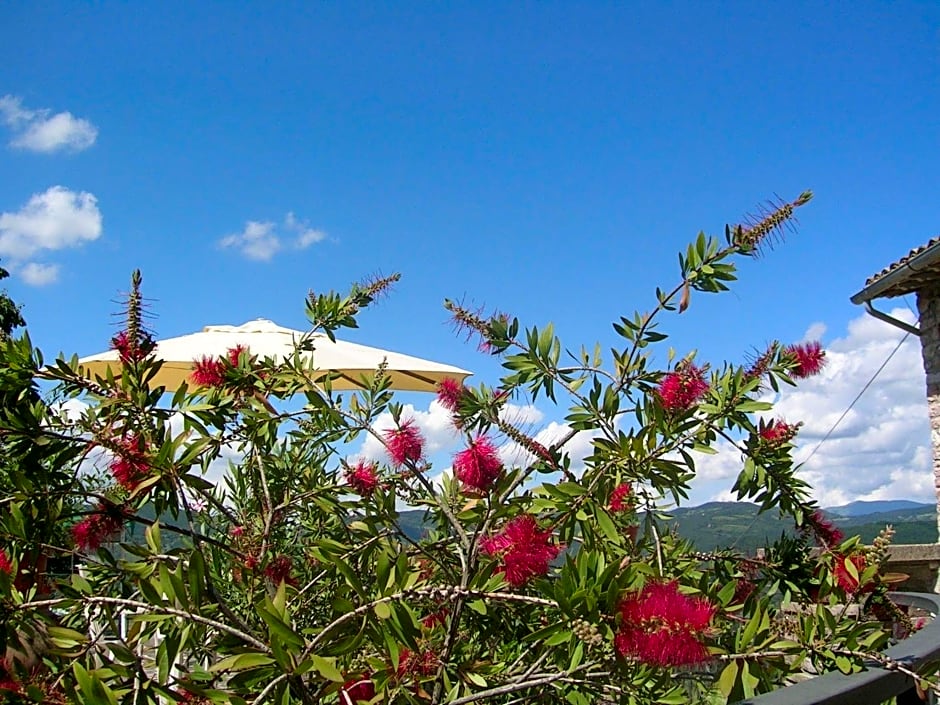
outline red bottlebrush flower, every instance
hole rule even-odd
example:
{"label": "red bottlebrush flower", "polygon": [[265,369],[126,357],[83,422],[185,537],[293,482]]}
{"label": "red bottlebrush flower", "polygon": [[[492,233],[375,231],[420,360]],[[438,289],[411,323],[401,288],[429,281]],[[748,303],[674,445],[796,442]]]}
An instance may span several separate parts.
{"label": "red bottlebrush flower", "polygon": [[759,429],[759,435],[760,439],[773,447],[778,447],[790,442],[795,436],[799,429],[799,424],[788,424],[781,420],[775,420]]}
{"label": "red bottlebrush flower", "polygon": [[688,363],[681,368],[669,373],[664,376],[657,390],[657,394],[664,409],[671,412],[687,410],[707,392],[709,385],[705,380],[703,369]]}
{"label": "red bottlebrush flower", "polygon": [[779,347],[779,343],[773,342],[765,351],[755,358],[748,368],[744,373],[744,378],[750,380],[763,377],[770,367],[777,353]]}
{"label": "red bottlebrush flower", "polygon": [[204,697],[187,690],[182,691],[184,692],[178,694],[177,705],[209,705],[210,701]]}
{"label": "red bottlebrush flower", "polygon": [[450,411],[455,412],[458,410],[460,401],[466,390],[463,384],[453,378],[447,377],[440,381],[437,386],[437,399],[439,403]]}
{"label": "red bottlebrush flower", "polygon": [[12,574],[13,566],[11,561],[9,557],[4,549],[0,549],[0,572],[6,573],[8,575]]}
{"label": "red bottlebrush flower", "polygon": [[0,678],[0,691],[6,691],[11,692],[15,695],[23,695],[22,685],[11,675]]}
{"label": "red bottlebrush flower", "polygon": [[146,445],[143,439],[132,436],[128,436],[117,441],[118,448],[114,457],[109,466],[112,474],[117,482],[131,493],[150,471],[150,467],[146,455]]}
{"label": "red bottlebrush flower", "polygon": [[433,629],[438,626],[445,624],[449,613],[448,608],[442,608],[436,612],[429,614],[422,619],[422,626],[426,629]]}
{"label": "red bottlebrush flower", "polygon": [[292,564],[290,557],[281,555],[274,558],[267,566],[264,570],[264,574],[272,583],[277,584],[284,582],[289,585],[297,587],[297,579],[291,576]]}
{"label": "red bottlebrush flower", "polygon": [[717,610],[715,606],[703,598],[694,598],[680,593],[677,582],[651,582],[640,591],[634,593],[621,602],[620,609],[622,620],[620,629],[615,639],[615,646],[622,656],[635,658],[648,664],[665,668],[699,663],[708,659],[708,649],[700,639],[706,633]]}
{"label": "red bottlebrush flower", "polygon": [[244,532],[244,526],[233,526],[230,530],[230,535],[234,538],[238,538],[242,536]]}
{"label": "red bottlebrush flower", "polygon": [[248,347],[239,343],[238,345],[228,349],[226,356],[227,360],[233,367],[237,367],[239,364],[239,360],[242,353],[248,353],[250,352]]}
{"label": "red bottlebrush flower", "polygon": [[480,437],[470,442],[468,448],[456,454],[453,465],[455,475],[463,484],[471,488],[485,492],[489,490],[499,475],[503,466],[496,449],[490,440],[485,437]]}
{"label": "red bottlebrush flower", "polygon": [[80,549],[88,551],[96,550],[104,543],[119,534],[123,526],[124,518],[122,509],[116,505],[100,502],[95,512],[88,515],[73,526],[72,531],[73,540]]}
{"label": "red bottlebrush flower", "polygon": [[398,428],[390,429],[384,433],[384,440],[388,454],[393,462],[398,466],[409,462],[413,463],[419,461],[422,455],[424,440],[414,420],[408,419],[400,424]]}
{"label": "red bottlebrush flower", "polygon": [[425,650],[419,653],[414,653],[410,649],[404,648],[399,652],[399,664],[395,675],[400,679],[409,675],[413,676],[426,677],[431,676],[435,674],[440,663],[440,661],[436,653],[430,649]]}
{"label": "red bottlebrush flower", "polygon": [[844,540],[844,534],[829,520],[825,516],[821,510],[816,510],[809,518],[807,523],[823,546],[829,548],[839,544]]}
{"label": "red bottlebrush flower", "polygon": [[253,555],[249,555],[243,560],[243,565],[247,570],[254,571],[258,567],[259,561],[257,557]]}
{"label": "red bottlebrush flower", "polygon": [[795,360],[795,364],[789,372],[792,377],[803,379],[819,373],[825,365],[825,352],[818,341],[790,345],[784,350]]}
{"label": "red bottlebrush flower", "polygon": [[190,380],[195,384],[201,386],[219,388],[225,385],[225,368],[224,364],[220,359],[204,356],[199,359],[194,361],[194,366],[192,371],[189,376]]}
{"label": "red bottlebrush flower", "polygon": [[563,548],[552,543],[552,534],[550,530],[540,531],[534,517],[525,513],[510,520],[498,535],[482,539],[480,544],[482,552],[486,555],[499,558],[502,563],[500,567],[510,585],[520,587],[534,577],[547,574],[550,562],[556,558]]}
{"label": "red bottlebrush flower", "polygon": [[371,496],[379,484],[379,478],[377,472],[377,467],[375,463],[371,463],[360,460],[355,467],[348,468],[346,472],[346,480],[355,492],[361,496],[366,497]]}
{"label": "red bottlebrush flower", "polygon": [[736,581],[734,597],[732,601],[735,603],[741,604],[745,602],[749,596],[753,593],[756,588],[755,583],[746,578],[738,578]]}
{"label": "red bottlebrush flower", "polygon": [[371,674],[365,673],[361,677],[352,679],[344,683],[339,692],[339,702],[343,705],[353,705],[361,701],[369,701],[376,696],[375,684],[371,679]]}
{"label": "red bottlebrush flower", "polygon": [[117,351],[120,360],[122,364],[131,364],[141,361],[151,353],[155,347],[155,343],[149,334],[141,332],[135,342],[127,331],[120,331],[111,340],[111,348]]}
{"label": "red bottlebrush flower", "polygon": [[611,493],[608,506],[609,510],[615,513],[619,513],[632,511],[635,505],[632,485],[629,483],[623,483],[615,487]]}
{"label": "red bottlebrush flower", "polygon": [[[868,592],[874,589],[874,582],[870,581],[865,584],[860,584],[861,573],[867,568],[867,561],[862,554],[857,553],[847,556],[834,554],[834,562],[833,575],[838,586],[849,595],[861,592]],[[855,570],[857,577],[850,572],[847,563],[851,563]]]}

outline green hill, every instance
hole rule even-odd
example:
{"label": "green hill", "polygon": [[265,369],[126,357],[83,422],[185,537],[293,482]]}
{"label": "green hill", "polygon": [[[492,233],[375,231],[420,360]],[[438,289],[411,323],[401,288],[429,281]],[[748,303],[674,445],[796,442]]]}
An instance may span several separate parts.
{"label": "green hill", "polygon": [[[691,508],[680,508],[672,511],[672,523],[681,537],[691,540],[699,550],[734,547],[740,550],[750,552],[785,533],[791,535],[795,533],[792,521],[773,512],[758,513],[757,505],[745,502],[714,502]],[[850,516],[830,516],[831,520],[848,536],[859,534],[867,544],[889,523],[896,531],[893,543],[898,544],[932,543],[937,541],[937,522],[934,508],[929,505],[920,505],[912,508]]]}

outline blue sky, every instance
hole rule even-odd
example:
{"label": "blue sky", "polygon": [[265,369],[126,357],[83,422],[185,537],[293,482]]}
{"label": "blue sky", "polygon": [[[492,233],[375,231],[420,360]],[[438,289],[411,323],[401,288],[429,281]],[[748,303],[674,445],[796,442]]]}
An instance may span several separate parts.
{"label": "blue sky", "polygon": [[[788,199],[811,187],[817,198],[800,213],[801,231],[760,261],[744,263],[733,295],[695,298],[688,313],[669,322],[677,349],[699,348],[704,359],[737,358],[772,339],[799,340],[810,329],[846,351],[829,372],[847,391],[815,401],[841,412],[900,336],[882,323],[873,329],[848,300],[868,276],[936,234],[940,97],[940,7],[934,3],[228,3],[92,4],[18,2],[0,7],[0,97],[0,263],[13,274],[6,288],[23,306],[33,340],[48,352],[98,352],[114,331],[115,297],[140,266],[160,337],[261,317],[300,328],[306,290],[338,288],[372,273],[401,271],[401,286],[347,338],[463,366],[494,382],[497,367],[452,333],[440,302],[448,296],[512,312],[529,325],[553,321],[568,345],[614,342],[610,320],[649,305],[654,287],[677,281],[676,253],[701,229],[715,234],[775,194]],[[820,494],[837,502],[847,476],[868,478],[851,496],[931,498],[933,485],[918,483],[928,445],[916,348],[908,344],[898,389],[888,395],[908,425],[896,438],[881,427],[883,410],[857,422],[857,438],[882,438],[882,460],[814,457]],[[727,480],[718,470],[698,499],[716,497]]]}

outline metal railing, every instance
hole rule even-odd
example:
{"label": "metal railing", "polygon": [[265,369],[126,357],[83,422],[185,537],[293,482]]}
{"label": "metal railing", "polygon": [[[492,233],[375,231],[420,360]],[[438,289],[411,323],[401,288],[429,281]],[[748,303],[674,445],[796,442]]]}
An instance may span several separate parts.
{"label": "metal railing", "polygon": [[[846,675],[837,672],[824,674],[806,681],[740,702],[736,705],[877,705],[897,696],[905,695],[915,687],[913,678],[901,672],[889,669],[873,661],[867,671]],[[889,659],[912,671],[917,671],[924,664],[940,657],[940,618],[935,618],[920,630],[883,652]],[[940,615],[940,595],[924,593],[892,593],[892,599],[897,604],[923,610],[934,615]]]}

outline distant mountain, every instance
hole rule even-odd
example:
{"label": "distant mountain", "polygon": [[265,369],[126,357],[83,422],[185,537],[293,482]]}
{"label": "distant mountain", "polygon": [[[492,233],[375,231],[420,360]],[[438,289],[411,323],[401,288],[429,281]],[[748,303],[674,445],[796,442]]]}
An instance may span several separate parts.
{"label": "distant mountain", "polygon": [[856,501],[837,507],[828,508],[824,510],[827,514],[842,517],[850,517],[903,510],[926,509],[934,512],[936,505],[916,502],[908,500],[884,500],[880,501]]}
{"label": "distant mountain", "polygon": [[[758,513],[757,505],[745,502],[712,502],[697,507],[676,509],[669,513],[679,535],[690,540],[701,550],[732,547],[749,552],[778,538],[782,533],[793,535],[795,531],[792,520],[780,517],[777,512]],[[827,516],[848,536],[859,535],[864,543],[870,543],[889,523],[895,529],[894,544],[936,543],[938,536],[935,505],[900,500],[879,502],[858,502],[847,505],[855,515],[838,515],[845,508],[825,509]]]}
{"label": "distant mountain", "polygon": [[[671,518],[667,523],[674,528],[680,536],[693,542],[698,549],[705,551],[723,548],[732,548],[749,553],[776,540],[783,534],[792,535],[796,533],[792,519],[782,518],[774,511],[759,513],[757,505],[747,502],[710,502],[696,507],[680,507],[667,512]],[[895,530],[893,544],[935,543],[938,537],[935,505],[901,500],[894,501],[854,502],[843,507],[822,510],[848,536],[859,535],[864,543],[870,543],[889,523]],[[427,520],[423,510],[400,512],[399,524],[412,540],[418,540],[427,528]]]}

